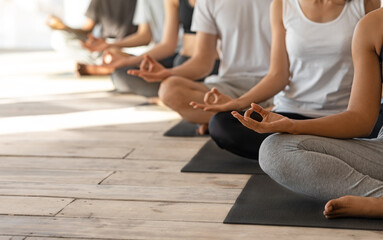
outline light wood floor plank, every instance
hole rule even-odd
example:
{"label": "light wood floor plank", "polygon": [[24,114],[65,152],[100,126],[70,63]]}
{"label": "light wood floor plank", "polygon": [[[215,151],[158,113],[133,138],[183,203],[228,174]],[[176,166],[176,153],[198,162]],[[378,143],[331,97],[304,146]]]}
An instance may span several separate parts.
{"label": "light wood floor plank", "polygon": [[173,221],[207,222],[213,222],[222,223],[227,214],[232,206],[232,204],[215,204],[193,203],[145,202],[118,201],[92,200],[76,200],[65,208],[58,216],[62,217],[99,218],[120,218],[124,220],[128,219],[133,220],[150,220]]}
{"label": "light wood floor plank", "polygon": [[66,157],[107,158],[123,158],[129,154],[133,149],[128,146],[124,147],[116,147],[96,146],[91,142],[71,142],[63,143],[58,141],[56,142],[20,142],[4,143],[0,142],[0,156],[39,156]]}
{"label": "light wood floor plank", "polygon": [[148,160],[118,159],[79,158],[73,158],[37,157],[0,157],[0,169],[33,169],[66,170],[100,170],[109,171],[120,170],[134,172],[169,172],[178,173],[180,170],[186,163],[185,161],[162,161],[154,160],[156,161]]}
{"label": "light wood floor plank", "polygon": [[307,228],[298,228],[263,226],[229,225],[218,223],[183,222],[161,221],[130,220],[112,219],[76,218],[58,218],[36,217],[20,217],[0,216],[0,232],[10,235],[22,235],[48,237],[87,238],[95,239],[99,238],[116,239],[178,239],[206,240],[215,239],[225,240],[240,239],[301,240],[321,240],[325,239],[334,240],[342,240],[351,238],[355,240],[381,240],[383,236],[383,232],[350,230]]}
{"label": "light wood floor plank", "polygon": [[153,186],[164,187],[168,186],[179,187],[200,187],[223,188],[237,188],[242,189],[246,184],[249,179],[250,175],[239,175],[217,174],[182,173],[141,173],[122,171],[118,171],[103,182],[103,184],[114,185],[144,186]]}
{"label": "light wood floor plank", "polygon": [[24,236],[0,236],[0,240],[24,240],[27,238]]}
{"label": "light wood floor plank", "polygon": [[[134,151],[127,156],[127,159],[131,159],[154,160],[179,160],[187,161],[191,159],[199,150],[199,148],[190,148],[186,146],[178,148],[169,147],[165,148],[163,147],[141,148],[135,148]],[[177,149],[176,151],[174,150]]]}
{"label": "light wood floor plank", "polygon": [[234,203],[241,190],[241,189],[206,188],[196,187],[174,187],[170,186],[164,187],[156,187],[148,186],[142,187],[118,185],[96,185],[74,184],[60,184],[38,183],[28,183],[30,182],[20,183],[0,182],[0,196],[30,196],[51,197],[74,198],[90,199],[113,200],[157,201],[174,202],[187,202],[210,203]]}
{"label": "light wood floor plank", "polygon": [[30,169],[24,168],[26,169],[0,169],[0,182],[29,182],[42,183],[75,184],[97,184],[99,183],[113,173],[113,171],[96,171],[62,170],[52,170]]}
{"label": "light wood floor plank", "polygon": [[25,215],[48,216],[53,216],[55,215],[71,202],[73,201],[73,199],[67,198],[57,198],[35,197],[12,197],[0,196],[0,215]]}

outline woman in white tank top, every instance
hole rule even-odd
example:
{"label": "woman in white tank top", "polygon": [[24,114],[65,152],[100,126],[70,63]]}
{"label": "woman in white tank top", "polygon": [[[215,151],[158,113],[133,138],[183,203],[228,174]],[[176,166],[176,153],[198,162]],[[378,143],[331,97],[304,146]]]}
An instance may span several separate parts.
{"label": "woman in white tank top", "polygon": [[[305,119],[323,117],[341,112],[346,110],[350,94],[353,75],[353,69],[351,51],[351,41],[356,24],[364,15],[380,6],[380,0],[274,0],[271,6],[271,19],[272,39],[270,68],[268,74],[255,86],[245,94],[236,99],[231,99],[214,89],[207,94],[205,104],[192,103],[195,108],[218,112],[210,121],[209,130],[211,136],[219,146],[233,153],[252,159],[258,159],[259,147],[263,141],[270,133],[257,133],[246,128],[240,122],[236,121],[229,111],[240,111],[249,107],[253,103],[259,103],[275,96],[274,101],[275,107],[272,111],[294,119]],[[258,114],[252,113],[251,118],[261,121],[262,117]]]}

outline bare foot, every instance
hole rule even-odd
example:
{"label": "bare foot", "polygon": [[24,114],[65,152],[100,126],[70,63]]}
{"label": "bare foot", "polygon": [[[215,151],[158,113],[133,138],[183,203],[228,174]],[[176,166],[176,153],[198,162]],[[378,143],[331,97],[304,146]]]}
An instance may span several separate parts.
{"label": "bare foot", "polygon": [[202,135],[200,136],[207,134],[208,132],[208,124],[201,124],[196,131],[197,135]]}
{"label": "bare foot", "polygon": [[349,196],[345,196],[337,199],[331,200],[326,204],[325,209],[323,213],[325,217],[329,219],[343,217],[351,217],[374,218],[383,218],[383,197],[378,198],[370,197]]}
{"label": "bare foot", "polygon": [[97,75],[109,75],[115,70],[112,68],[104,66],[92,65],[81,64],[77,63],[76,67],[76,71],[78,76]]}
{"label": "bare foot", "polygon": [[151,104],[155,105],[162,106],[166,107],[164,103],[163,103],[159,97],[152,97],[148,98],[148,103]]}

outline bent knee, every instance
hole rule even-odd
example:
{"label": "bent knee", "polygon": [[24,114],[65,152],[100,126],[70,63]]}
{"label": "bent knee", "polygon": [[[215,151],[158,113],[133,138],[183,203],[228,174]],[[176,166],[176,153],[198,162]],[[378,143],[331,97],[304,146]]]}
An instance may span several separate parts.
{"label": "bent knee", "polygon": [[266,138],[261,145],[259,153],[259,163],[261,167],[264,172],[271,176],[280,175],[289,168],[287,160],[286,162],[286,157],[293,152],[293,149],[296,149],[293,142],[288,139],[294,136],[290,135],[284,134],[275,134]]}
{"label": "bent knee", "polygon": [[177,103],[174,100],[178,98],[182,93],[182,78],[173,76],[168,78],[161,82],[158,94],[163,103],[167,105],[173,104]]}

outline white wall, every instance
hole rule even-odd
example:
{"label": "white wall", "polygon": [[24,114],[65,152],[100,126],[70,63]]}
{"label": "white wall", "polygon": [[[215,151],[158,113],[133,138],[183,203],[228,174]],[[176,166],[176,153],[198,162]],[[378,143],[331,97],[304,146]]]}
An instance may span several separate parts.
{"label": "white wall", "polygon": [[80,27],[84,21],[84,13],[88,5],[90,0],[0,0],[0,48],[13,49],[50,49],[50,39],[51,31],[45,24],[48,15],[53,14],[61,17],[68,22],[71,27]]}

